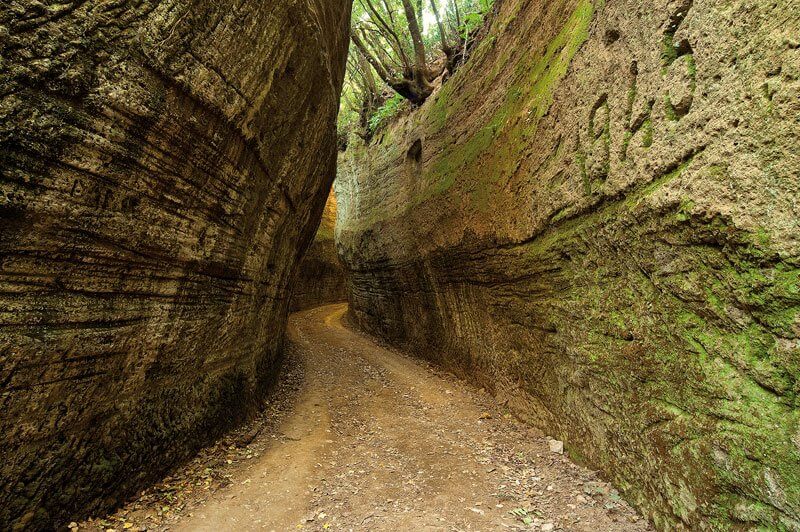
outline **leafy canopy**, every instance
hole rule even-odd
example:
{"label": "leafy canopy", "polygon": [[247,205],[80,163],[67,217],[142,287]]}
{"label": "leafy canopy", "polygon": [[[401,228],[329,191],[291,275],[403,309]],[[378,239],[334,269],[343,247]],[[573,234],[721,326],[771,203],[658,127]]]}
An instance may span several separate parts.
{"label": "leafy canopy", "polygon": [[433,91],[433,83],[436,78],[452,74],[465,60],[484,17],[491,9],[494,0],[354,0],[351,33],[351,44],[339,121],[340,135],[355,132],[367,140],[404,107],[422,104]]}

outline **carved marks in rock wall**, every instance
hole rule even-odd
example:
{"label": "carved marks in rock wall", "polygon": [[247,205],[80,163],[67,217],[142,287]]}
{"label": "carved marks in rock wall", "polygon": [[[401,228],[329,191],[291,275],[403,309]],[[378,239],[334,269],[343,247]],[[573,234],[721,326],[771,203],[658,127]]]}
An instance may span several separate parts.
{"label": "carved marks in rock wall", "polygon": [[[644,63],[635,58],[630,63],[627,80],[620,79],[618,83],[627,85],[627,90],[605,90],[596,98],[585,114],[584,125],[578,134],[576,158],[585,195],[598,194],[614,170],[618,168],[623,171],[653,145],[655,136],[669,128],[670,123],[677,123],[689,113],[695,100],[697,68],[690,39],[675,37],[692,6],[694,0],[683,0],[665,22],[659,52],[659,67],[657,72],[640,72]],[[608,29],[603,40],[607,47],[620,41],[620,30]]]}

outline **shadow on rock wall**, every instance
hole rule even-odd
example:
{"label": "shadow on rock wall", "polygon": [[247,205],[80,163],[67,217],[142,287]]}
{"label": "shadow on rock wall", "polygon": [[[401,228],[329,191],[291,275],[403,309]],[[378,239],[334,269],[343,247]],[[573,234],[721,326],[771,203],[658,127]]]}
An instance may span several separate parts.
{"label": "shadow on rock wall", "polygon": [[147,0],[112,2],[3,2],[0,12],[0,408],[0,528],[50,529],[91,512],[103,512],[251,412],[274,376],[279,361],[288,303],[288,286],[300,252],[310,240],[334,172],[336,152],[334,127],[347,47],[348,0],[255,1]]}

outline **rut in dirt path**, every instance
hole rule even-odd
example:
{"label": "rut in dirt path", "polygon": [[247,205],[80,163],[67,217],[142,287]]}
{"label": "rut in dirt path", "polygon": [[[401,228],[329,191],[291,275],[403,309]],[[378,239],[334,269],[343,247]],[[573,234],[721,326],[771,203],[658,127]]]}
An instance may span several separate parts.
{"label": "rut in dirt path", "polygon": [[[511,418],[495,405],[490,397],[417,361],[378,345],[372,338],[343,326],[346,305],[331,305],[292,315],[289,325],[289,345],[305,373],[294,406],[277,429],[280,438],[264,433],[252,443],[261,454],[233,471],[228,485],[189,505],[160,529],[181,530],[545,530],[648,530],[647,523],[625,504],[613,489],[589,471],[550,451],[548,440],[533,429]],[[139,508],[139,515],[147,514],[148,508]]]}

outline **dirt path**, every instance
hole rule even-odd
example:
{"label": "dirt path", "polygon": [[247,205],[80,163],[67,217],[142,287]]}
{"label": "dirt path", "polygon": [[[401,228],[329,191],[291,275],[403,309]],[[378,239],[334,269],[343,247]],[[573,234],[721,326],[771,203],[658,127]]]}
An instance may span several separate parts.
{"label": "dirt path", "polygon": [[[215,460],[221,467],[203,487],[195,474],[176,475],[170,479],[190,478],[180,486],[202,487],[167,508],[157,496],[134,502],[101,524],[119,529],[221,530],[583,530],[592,532],[649,529],[610,487],[591,473],[550,450],[547,438],[502,412],[490,397],[419,362],[379,346],[371,339],[342,325],[346,305],[332,305],[293,315],[288,326],[291,349],[304,372],[290,409],[286,407],[278,429],[265,430],[248,445],[224,444],[218,447],[236,459]],[[201,467],[210,459],[201,455],[193,464],[193,472],[214,469]]]}

